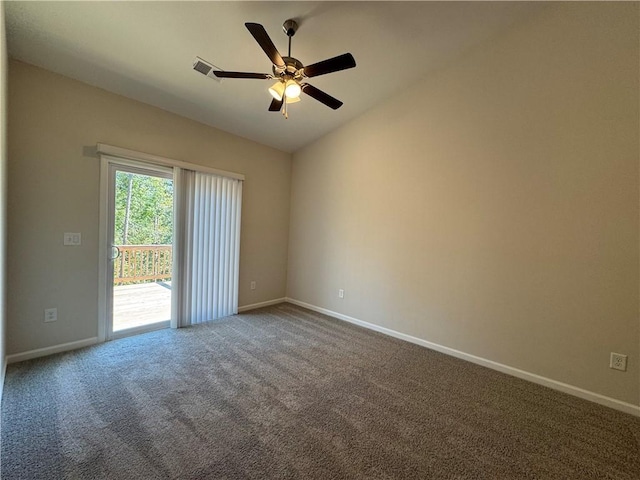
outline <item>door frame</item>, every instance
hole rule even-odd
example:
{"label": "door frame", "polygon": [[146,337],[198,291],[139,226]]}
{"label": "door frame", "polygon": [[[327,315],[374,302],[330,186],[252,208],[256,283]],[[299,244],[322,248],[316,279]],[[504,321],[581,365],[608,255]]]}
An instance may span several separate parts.
{"label": "door frame", "polygon": [[[114,234],[115,206],[115,172],[120,171],[145,175],[156,175],[166,178],[170,178],[174,181],[173,246],[174,250],[176,246],[175,238],[176,226],[176,199],[175,169],[169,166],[134,160],[101,155],[100,166],[100,217],[99,240],[98,323],[98,342],[103,342],[109,340],[169,327],[174,323],[174,317],[176,298],[172,290],[171,308],[172,316],[170,320],[155,323],[148,326],[142,326],[114,332],[112,312],[113,300],[113,273],[112,242]],[[173,264],[173,271],[176,265],[175,259]],[[175,249],[173,254],[174,258],[176,254]]]}

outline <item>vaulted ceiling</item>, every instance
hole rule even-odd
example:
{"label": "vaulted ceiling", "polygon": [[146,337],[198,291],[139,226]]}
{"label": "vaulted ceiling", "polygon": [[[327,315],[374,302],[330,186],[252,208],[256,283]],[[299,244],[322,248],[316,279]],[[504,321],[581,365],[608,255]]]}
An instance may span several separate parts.
{"label": "vaulted ceiling", "polygon": [[[9,53],[12,57],[178,114],[255,141],[289,152],[299,149],[443,67],[478,44],[534,14],[542,5],[534,2],[127,2],[21,2],[5,2]],[[300,27],[292,42],[292,54],[306,65],[347,52],[353,53],[357,68],[309,79],[310,83],[344,102],[343,107],[335,111],[304,95],[301,102],[290,105],[288,121],[280,114],[267,111],[271,98],[267,90],[274,81],[226,79],[218,82],[192,70],[196,55],[225,70],[271,73],[271,63],[244,26],[245,21],[263,24],[281,54],[287,55],[287,38],[281,24],[288,18],[296,19]]]}

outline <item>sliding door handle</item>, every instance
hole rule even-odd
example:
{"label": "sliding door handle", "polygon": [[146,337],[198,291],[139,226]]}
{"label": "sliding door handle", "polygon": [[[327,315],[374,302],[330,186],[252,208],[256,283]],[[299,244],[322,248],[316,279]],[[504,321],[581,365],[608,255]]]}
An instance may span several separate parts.
{"label": "sliding door handle", "polygon": [[[112,245],[112,255],[110,258],[110,260],[115,260],[120,256],[121,252],[119,248],[119,247],[114,245],[113,247]],[[115,256],[114,253],[114,249],[115,251]]]}

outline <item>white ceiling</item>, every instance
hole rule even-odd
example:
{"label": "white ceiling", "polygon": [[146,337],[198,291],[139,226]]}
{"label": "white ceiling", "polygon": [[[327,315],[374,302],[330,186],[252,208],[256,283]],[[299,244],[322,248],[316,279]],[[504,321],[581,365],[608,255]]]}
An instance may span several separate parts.
{"label": "white ceiling", "polygon": [[[534,13],[541,3],[513,2],[128,2],[11,2],[5,2],[9,53],[12,57],[178,114],[287,152],[295,151],[352,119],[460,55],[469,48]],[[343,107],[335,111],[304,95],[301,102],[290,106],[290,118],[286,121],[281,114],[266,111],[271,99],[267,89],[273,81],[262,80],[226,79],[219,83],[193,70],[191,64],[197,55],[225,70],[271,73],[271,63],[244,26],[245,21],[263,24],[281,54],[286,55],[287,39],[280,26],[288,18],[295,18],[301,26],[292,41],[292,54],[306,65],[347,52],[353,53],[357,68],[310,79],[310,83],[344,102]]]}

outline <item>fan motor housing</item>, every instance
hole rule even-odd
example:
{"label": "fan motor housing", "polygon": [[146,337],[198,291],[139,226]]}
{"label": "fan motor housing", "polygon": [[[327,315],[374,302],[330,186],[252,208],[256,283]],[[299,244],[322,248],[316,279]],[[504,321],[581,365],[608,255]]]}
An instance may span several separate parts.
{"label": "fan motor housing", "polygon": [[284,69],[276,67],[275,64],[272,68],[273,74],[277,77],[282,77],[299,78],[303,75],[299,72],[305,67],[298,59],[291,57],[284,56],[283,59],[285,63],[285,67]]}

